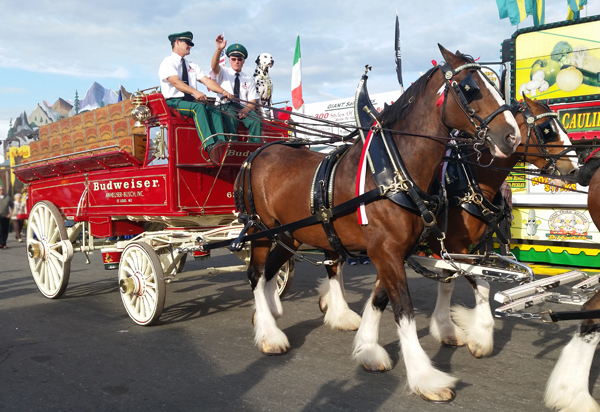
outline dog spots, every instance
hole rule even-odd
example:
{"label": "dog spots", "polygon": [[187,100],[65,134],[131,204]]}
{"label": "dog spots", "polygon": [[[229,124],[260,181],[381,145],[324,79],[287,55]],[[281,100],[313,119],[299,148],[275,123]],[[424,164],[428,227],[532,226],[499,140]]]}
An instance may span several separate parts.
{"label": "dog spots", "polygon": [[269,53],[262,53],[257,58],[255,62],[257,66],[254,73],[254,78],[259,96],[259,104],[263,107],[256,110],[264,117],[272,117],[269,107],[272,103],[272,97],[273,85],[269,75],[269,68],[273,67],[274,61],[272,57]]}

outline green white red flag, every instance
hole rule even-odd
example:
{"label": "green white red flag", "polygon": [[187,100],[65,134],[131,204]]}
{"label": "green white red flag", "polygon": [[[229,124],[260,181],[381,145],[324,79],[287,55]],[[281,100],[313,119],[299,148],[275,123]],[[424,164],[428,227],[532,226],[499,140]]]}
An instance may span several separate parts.
{"label": "green white red flag", "polygon": [[300,39],[298,34],[297,38],[294,59],[292,73],[291,89],[292,97],[292,104],[295,109],[299,109],[304,103],[302,96],[301,69]]}

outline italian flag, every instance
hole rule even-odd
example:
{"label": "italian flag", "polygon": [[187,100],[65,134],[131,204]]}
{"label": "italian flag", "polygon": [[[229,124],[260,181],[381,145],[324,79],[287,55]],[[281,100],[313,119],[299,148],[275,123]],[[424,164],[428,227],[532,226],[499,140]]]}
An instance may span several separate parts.
{"label": "italian flag", "polygon": [[301,71],[301,62],[300,43],[300,39],[298,34],[297,38],[294,59],[292,73],[291,89],[292,99],[292,104],[295,109],[300,108],[304,103],[302,96]]}

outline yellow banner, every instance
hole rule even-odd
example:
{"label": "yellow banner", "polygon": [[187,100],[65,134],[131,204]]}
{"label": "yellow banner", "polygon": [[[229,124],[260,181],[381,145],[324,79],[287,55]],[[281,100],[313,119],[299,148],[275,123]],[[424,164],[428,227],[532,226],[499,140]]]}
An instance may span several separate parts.
{"label": "yellow banner", "polygon": [[[30,149],[29,144],[25,146],[17,147],[10,147],[9,150],[10,167],[15,166],[15,157],[30,158]],[[15,175],[11,171],[11,184],[14,185],[15,181]]]}
{"label": "yellow banner", "polygon": [[520,100],[522,94],[539,99],[558,99],[600,94],[600,21],[593,21],[584,23],[520,34],[516,39],[515,55],[516,59],[515,67],[516,73],[514,88],[516,100]]}

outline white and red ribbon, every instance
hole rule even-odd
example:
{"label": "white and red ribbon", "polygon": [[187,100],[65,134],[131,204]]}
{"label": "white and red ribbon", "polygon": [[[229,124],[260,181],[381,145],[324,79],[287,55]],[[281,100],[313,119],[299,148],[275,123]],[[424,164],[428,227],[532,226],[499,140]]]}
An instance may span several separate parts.
{"label": "white and red ribbon", "polygon": [[[364,142],[362,151],[359,163],[358,172],[356,182],[356,197],[364,194],[365,189],[366,173],[368,164],[367,157],[372,139],[373,130],[370,130]],[[360,225],[368,225],[368,219],[366,213],[366,209],[364,203],[361,203],[358,208],[358,221]]]}

